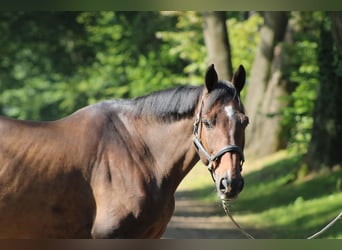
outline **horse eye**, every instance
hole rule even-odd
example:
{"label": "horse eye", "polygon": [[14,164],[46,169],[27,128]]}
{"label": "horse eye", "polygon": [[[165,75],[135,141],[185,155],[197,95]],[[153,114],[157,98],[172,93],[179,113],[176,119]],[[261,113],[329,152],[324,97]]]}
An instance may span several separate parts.
{"label": "horse eye", "polygon": [[203,119],[202,122],[206,128],[212,128],[213,127],[209,120]]}

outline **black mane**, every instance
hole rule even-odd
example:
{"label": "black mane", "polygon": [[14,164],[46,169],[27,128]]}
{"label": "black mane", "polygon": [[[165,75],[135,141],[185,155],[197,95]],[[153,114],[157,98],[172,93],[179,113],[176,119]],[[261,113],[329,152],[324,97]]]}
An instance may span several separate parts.
{"label": "black mane", "polygon": [[[165,122],[171,122],[186,118],[193,117],[198,103],[204,90],[203,86],[199,87],[195,86],[181,86],[179,87],[154,92],[150,94],[130,100],[122,100],[106,101],[101,104],[108,104],[117,111],[129,113],[137,117],[141,117],[149,119],[156,119]],[[207,110],[219,100],[227,100],[233,98],[236,94],[236,90],[232,84],[225,82],[219,82],[210,93],[205,106],[205,110]],[[101,105],[103,108],[108,107]]]}
{"label": "black mane", "polygon": [[145,96],[136,98],[132,100],[135,115],[140,116],[153,116],[163,121],[172,121],[194,116],[195,109],[199,99],[203,91],[203,87],[183,86],[174,88],[155,92]]}

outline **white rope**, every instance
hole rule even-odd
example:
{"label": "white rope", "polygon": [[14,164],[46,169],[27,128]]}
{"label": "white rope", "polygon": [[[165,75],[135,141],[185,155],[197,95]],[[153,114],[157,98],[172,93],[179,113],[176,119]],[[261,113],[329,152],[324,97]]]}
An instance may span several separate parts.
{"label": "white rope", "polygon": [[[225,212],[227,216],[228,216],[239,231],[249,239],[255,239],[253,236],[248,233],[237,223],[233,217],[229,208],[230,204],[226,201],[222,200],[222,204]],[[342,210],[336,217],[323,228],[318,232],[306,238],[308,239],[312,239],[316,238],[327,230],[339,220],[342,216]]]}
{"label": "white rope", "polygon": [[240,226],[234,219],[229,209],[229,203],[223,200],[222,199],[222,204],[225,212],[226,214],[231,220],[240,232],[244,235],[249,239],[256,239],[253,236],[248,233],[243,229]]}
{"label": "white rope", "polygon": [[313,235],[308,237],[307,239],[313,239],[317,237],[327,230],[328,229],[334,224],[336,223],[336,221],[342,217],[342,210],[333,220],[318,232],[314,234]]}

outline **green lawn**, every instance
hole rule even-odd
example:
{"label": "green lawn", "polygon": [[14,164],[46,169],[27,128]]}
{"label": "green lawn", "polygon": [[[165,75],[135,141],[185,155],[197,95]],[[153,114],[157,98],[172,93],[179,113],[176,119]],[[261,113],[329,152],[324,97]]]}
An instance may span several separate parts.
{"label": "green lawn", "polygon": [[[263,159],[248,162],[248,158],[244,169],[245,183],[245,187],[237,200],[231,203],[235,218],[243,227],[252,231],[257,238],[305,238],[313,234],[319,230],[324,226],[342,210],[342,169],[338,169],[333,171],[326,171],[320,174],[312,175],[300,180],[296,180],[296,173],[300,160],[300,156],[283,151]],[[211,178],[203,166],[200,163],[185,179],[180,186],[180,190],[185,190],[191,195],[206,202],[215,202],[219,203]],[[342,218],[336,224],[323,234],[320,238],[342,238]],[[218,213],[222,213],[218,205]]]}

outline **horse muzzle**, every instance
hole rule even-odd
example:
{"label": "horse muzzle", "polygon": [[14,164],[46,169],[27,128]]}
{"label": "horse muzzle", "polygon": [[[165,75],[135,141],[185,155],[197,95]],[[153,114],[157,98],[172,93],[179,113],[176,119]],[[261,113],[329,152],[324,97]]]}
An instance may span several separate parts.
{"label": "horse muzzle", "polygon": [[230,178],[229,174],[228,174],[221,176],[217,176],[216,182],[216,186],[218,193],[219,196],[221,200],[230,200],[235,199],[242,190],[244,186],[244,180],[241,176],[237,178],[233,179]]}
{"label": "horse muzzle", "polygon": [[216,153],[212,155],[205,148],[200,140],[197,135],[198,124],[195,123],[194,134],[193,142],[197,150],[204,155],[208,163],[207,166],[216,185],[219,196],[222,200],[230,200],[236,198],[238,194],[242,191],[244,185],[244,181],[240,173],[235,173],[233,177],[230,174],[231,171],[225,172],[225,174],[217,174],[215,170],[218,167],[213,167],[217,161],[222,161],[223,157],[229,153],[229,155],[235,154],[239,157],[233,162],[227,163],[232,166],[237,166],[233,169],[239,168],[237,171],[241,172],[244,161],[244,155],[242,150],[239,146],[235,145],[228,145],[222,148]]}

